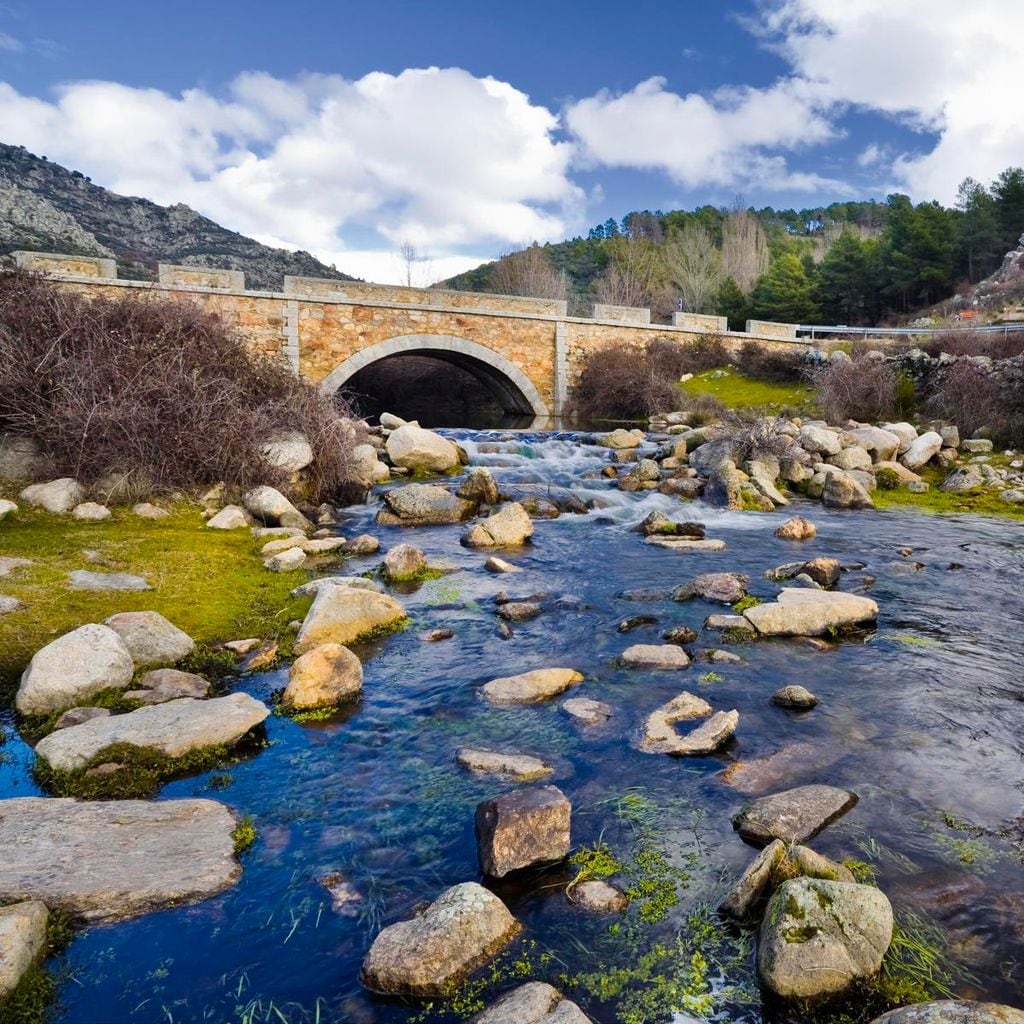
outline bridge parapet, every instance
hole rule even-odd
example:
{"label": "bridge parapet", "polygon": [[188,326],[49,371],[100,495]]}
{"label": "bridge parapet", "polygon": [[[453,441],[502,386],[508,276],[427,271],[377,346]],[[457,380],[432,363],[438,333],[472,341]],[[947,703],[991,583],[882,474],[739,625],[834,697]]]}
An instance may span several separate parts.
{"label": "bridge parapet", "polygon": [[799,325],[758,320],[746,320],[746,332],[751,335],[774,339],[786,340],[797,339],[797,330]]}
{"label": "bridge parapet", "polygon": [[193,287],[220,289],[232,291],[245,291],[245,276],[243,271],[211,268],[199,266],[177,265],[157,263],[158,280],[159,284]]}
{"label": "bridge parapet", "polygon": [[696,332],[725,334],[728,330],[728,321],[726,317],[720,316],[687,312],[674,312],[672,322],[673,326]]}
{"label": "bridge parapet", "polygon": [[649,308],[644,308],[607,304],[594,304],[592,312],[592,318],[599,321],[645,325],[650,324],[651,312]]}
{"label": "bridge parapet", "polygon": [[52,274],[113,279],[117,277],[116,261],[110,258],[49,253],[32,251],[16,251],[11,254],[18,268]]}

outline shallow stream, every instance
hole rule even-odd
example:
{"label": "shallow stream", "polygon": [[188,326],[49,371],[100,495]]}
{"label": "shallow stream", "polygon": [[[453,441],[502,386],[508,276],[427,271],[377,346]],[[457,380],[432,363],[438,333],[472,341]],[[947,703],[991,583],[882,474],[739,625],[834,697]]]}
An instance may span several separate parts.
{"label": "shallow stream", "polygon": [[[751,945],[704,913],[755,853],[733,833],[729,819],[751,795],[817,781],[850,788],[861,797],[855,809],[810,844],[825,855],[869,862],[901,918],[932,926],[966,973],[950,986],[965,995],[1024,1005],[1024,869],[1019,841],[1024,794],[1024,535],[1019,523],[896,512],[829,512],[817,504],[798,509],[818,526],[817,539],[797,545],[772,536],[784,514],[723,512],[654,494],[624,494],[583,474],[601,468],[610,455],[571,434],[456,433],[476,463],[490,467],[500,483],[570,488],[603,509],[537,523],[532,546],[504,555],[524,569],[516,575],[491,576],[480,553],[461,548],[457,526],[408,530],[376,527],[374,505],[348,509],[342,533],[373,532],[386,547],[405,540],[461,566],[458,572],[404,590],[411,627],[360,651],[366,671],[362,701],[343,718],[305,726],[275,715],[268,720],[269,747],[242,763],[166,785],[160,798],[209,795],[252,817],[259,834],[237,886],[209,901],[83,932],[55,968],[63,977],[53,1019],[64,1024],[148,1022],[397,1022],[452,1019],[368,995],[357,981],[361,961],[376,932],[455,883],[478,878],[472,819],[477,802],[515,785],[457,767],[454,751],[466,745],[531,753],[555,764],[554,782],[572,799],[574,848],[605,841],[624,862],[643,844],[667,857],[680,900],[649,926],[630,911],[618,929],[568,903],[563,889],[572,869],[561,867],[495,887],[525,926],[525,938],[504,961],[498,989],[519,974],[554,981],[598,1022],[670,1020],[636,998],[647,984],[628,974],[610,999],[593,976],[573,986],[566,978],[636,968],[654,939],[701,951],[711,967],[699,978],[684,970],[688,1009],[674,1019],[762,1020],[765,1012],[750,981]],[[877,630],[819,649],[799,640],[727,645],[744,664],[695,664],[682,673],[620,669],[615,658],[624,648],[725,609],[700,602],[674,603],[668,592],[701,571],[746,572],[761,599],[778,592],[764,570],[816,554],[866,566],[844,574],[842,589],[866,588],[882,609]],[[636,752],[631,742],[645,714],[685,689],[741,716],[735,740],[715,757],[682,760]],[[587,678],[572,694],[605,700],[616,712],[605,728],[583,729],[554,702],[510,710],[483,704],[476,690],[492,677],[558,664],[575,667]],[[708,536],[726,540],[725,552],[685,555],[645,544],[630,528],[654,508],[706,523]],[[503,590],[515,595],[545,594],[543,615],[500,637],[493,598]],[[11,738],[0,774],[0,796],[35,795],[29,748]],[[773,691],[789,682],[805,685],[822,701],[810,712],[790,712],[769,703]],[[263,699],[285,684],[287,669],[241,678],[239,687]],[[338,912],[321,878],[341,874],[362,897]],[[456,631],[449,641],[426,644],[418,635],[439,626]],[[639,613],[658,622],[620,634],[617,624]],[[703,632],[694,650],[724,646],[721,637]],[[358,559],[343,571],[370,570],[378,559]]]}

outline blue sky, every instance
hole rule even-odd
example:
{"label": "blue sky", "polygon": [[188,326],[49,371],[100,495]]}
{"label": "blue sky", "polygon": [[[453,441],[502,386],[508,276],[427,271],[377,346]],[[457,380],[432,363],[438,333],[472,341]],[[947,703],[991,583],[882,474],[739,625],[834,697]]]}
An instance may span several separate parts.
{"label": "blue sky", "polygon": [[184,202],[222,223],[274,244],[305,248],[353,273],[385,281],[400,273],[394,250],[406,240],[430,257],[421,274],[440,277],[532,240],[558,239],[634,209],[728,204],[739,194],[749,203],[799,207],[901,191],[949,202],[964,175],[988,180],[1009,163],[1024,164],[1024,121],[1017,112],[1018,70],[1024,56],[1024,2],[1013,0],[752,0],[609,3],[524,0],[504,8],[461,0],[349,2],[245,3],[31,2],[0,2],[0,137],[82,171],[108,187],[165,203]]}

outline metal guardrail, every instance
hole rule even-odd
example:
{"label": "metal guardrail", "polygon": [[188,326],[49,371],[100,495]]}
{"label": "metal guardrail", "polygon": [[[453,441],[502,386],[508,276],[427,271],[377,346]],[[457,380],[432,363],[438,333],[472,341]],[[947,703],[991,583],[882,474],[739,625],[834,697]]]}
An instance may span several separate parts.
{"label": "metal guardrail", "polygon": [[1024,330],[1024,322],[1014,323],[956,327],[912,327],[878,328],[850,327],[839,325],[826,326],[822,325],[796,325],[797,334],[809,335],[812,341],[821,336],[849,335],[886,337],[927,335],[957,333],[968,335],[981,334],[1000,334],[1004,336]]}

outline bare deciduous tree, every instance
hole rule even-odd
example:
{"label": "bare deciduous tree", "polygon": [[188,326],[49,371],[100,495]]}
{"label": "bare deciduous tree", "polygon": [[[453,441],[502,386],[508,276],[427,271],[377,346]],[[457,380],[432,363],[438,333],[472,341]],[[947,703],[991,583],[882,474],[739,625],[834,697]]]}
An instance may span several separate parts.
{"label": "bare deciduous tree", "polygon": [[403,284],[408,287],[427,287],[431,273],[431,262],[428,255],[407,240],[400,243],[396,256],[400,269]]}
{"label": "bare deciduous tree", "polygon": [[724,278],[721,254],[710,231],[700,224],[689,223],[680,231],[671,234],[665,246],[664,254],[669,276],[681,295],[686,309],[691,312],[702,313],[711,311],[714,299]]}
{"label": "bare deciduous tree", "polygon": [[610,262],[602,276],[595,282],[593,293],[595,301],[605,304],[640,307],[649,307],[656,303],[664,290],[665,280],[665,270],[660,247],[647,237],[621,236],[608,241],[607,246]]}
{"label": "bare deciduous tree", "polygon": [[563,300],[567,298],[568,284],[566,275],[554,266],[545,250],[540,245],[533,245],[519,251],[503,253],[491,271],[488,286],[492,291],[501,294]]}
{"label": "bare deciduous tree", "polygon": [[734,208],[723,221],[723,238],[722,257],[726,276],[731,277],[745,295],[750,295],[758,279],[768,270],[769,254],[766,236],[757,219],[749,210]]}

